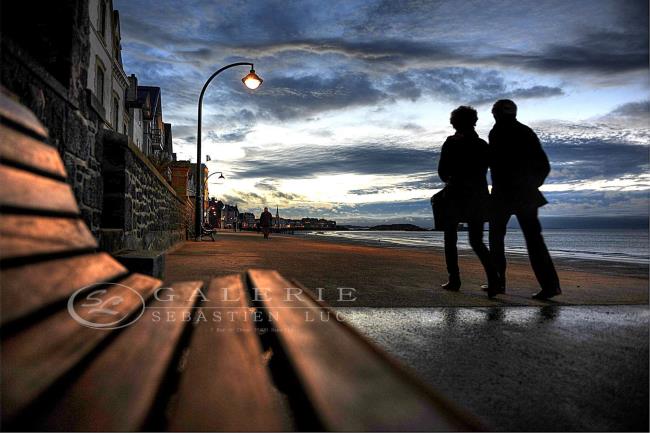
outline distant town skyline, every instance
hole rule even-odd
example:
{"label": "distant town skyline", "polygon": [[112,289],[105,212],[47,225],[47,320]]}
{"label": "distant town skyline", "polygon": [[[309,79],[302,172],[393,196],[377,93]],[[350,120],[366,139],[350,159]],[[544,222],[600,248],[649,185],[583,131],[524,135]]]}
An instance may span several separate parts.
{"label": "distant town skyline", "polygon": [[552,173],[543,189],[550,202],[541,212],[548,216],[647,216],[650,185],[647,145],[650,137],[648,87],[648,6],[646,1],[503,1],[493,2],[417,1],[337,1],[325,3],[313,1],[218,2],[118,1],[114,4],[120,11],[124,66],[127,73],[136,73],[141,84],[154,83],[162,88],[165,118],[173,124],[174,148],[180,159],[195,159],[197,97],[204,80],[218,67],[237,60],[252,60],[265,84],[253,93],[243,88],[239,80],[248,70],[228,70],[212,84],[205,97],[203,148],[213,161],[207,163],[210,171],[223,171],[226,182],[210,184],[210,195],[253,209],[280,206],[287,216],[316,215],[341,222],[431,220],[429,198],[441,185],[435,172],[440,146],[451,130],[448,113],[459,104],[472,104],[479,112],[478,134],[486,138],[493,121],[489,110],[495,99],[509,97],[520,105],[520,119],[537,130],[552,163]]}

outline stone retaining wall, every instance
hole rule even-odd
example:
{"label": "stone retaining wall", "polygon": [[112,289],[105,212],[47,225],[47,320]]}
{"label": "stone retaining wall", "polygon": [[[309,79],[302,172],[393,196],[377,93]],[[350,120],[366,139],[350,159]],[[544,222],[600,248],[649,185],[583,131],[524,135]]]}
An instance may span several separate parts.
{"label": "stone retaining wall", "polygon": [[[8,40],[2,39],[2,57],[0,63],[0,78],[2,85],[15,95],[20,103],[31,109],[47,129],[49,134],[49,142],[58,149],[68,174],[68,181],[72,187],[83,218],[93,233],[97,235],[100,225],[102,208],[102,179],[101,168],[102,152],[101,143],[97,142],[96,135],[103,120],[88,104],[89,94],[85,89],[85,72],[79,68],[72,69],[76,73],[70,81],[74,86],[65,87],[35,61],[22,49]],[[75,61],[80,65],[87,63],[87,53],[81,48]]]}
{"label": "stone retaining wall", "polygon": [[187,200],[181,199],[145,156],[128,139],[125,135],[109,131],[102,131],[101,138],[104,151],[103,169],[104,179],[103,208],[100,236],[100,247],[106,251],[129,250],[163,250],[180,241],[186,239],[186,226]]}

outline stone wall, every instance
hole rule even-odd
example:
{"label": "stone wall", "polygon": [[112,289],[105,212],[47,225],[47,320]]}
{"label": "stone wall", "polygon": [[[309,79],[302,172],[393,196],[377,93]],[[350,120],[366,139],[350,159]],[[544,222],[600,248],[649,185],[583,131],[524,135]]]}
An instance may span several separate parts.
{"label": "stone wall", "polygon": [[130,250],[163,250],[187,237],[187,198],[179,198],[176,193],[138,148],[129,142],[126,135],[104,130],[100,137],[104,151],[103,171],[104,175],[103,210],[100,234],[100,248],[107,251]]}
{"label": "stone wall", "polygon": [[7,38],[2,38],[2,57],[0,63],[0,80],[5,88],[15,95],[19,101],[33,111],[49,132],[49,142],[59,150],[68,174],[68,181],[72,187],[84,220],[96,236],[100,226],[102,207],[102,179],[101,168],[102,152],[101,143],[97,142],[96,136],[102,122],[101,116],[89,107],[89,96],[85,88],[86,71],[83,65],[87,64],[87,48],[83,36],[89,28],[80,21],[74,33],[74,38],[70,52],[73,63],[70,68],[69,82],[62,83],[47,70],[24,49]]}

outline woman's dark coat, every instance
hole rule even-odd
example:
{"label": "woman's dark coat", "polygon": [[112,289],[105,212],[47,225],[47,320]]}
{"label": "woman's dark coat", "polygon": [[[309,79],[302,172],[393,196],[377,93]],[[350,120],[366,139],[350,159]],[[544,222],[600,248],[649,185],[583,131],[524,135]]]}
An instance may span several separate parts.
{"label": "woman's dark coat", "polygon": [[445,199],[449,218],[461,222],[467,222],[471,220],[486,221],[488,214],[488,205],[489,195],[486,176],[489,162],[488,144],[483,140],[479,138],[474,130],[457,133],[447,138],[442,147],[438,168],[440,179],[447,184],[445,191]]}

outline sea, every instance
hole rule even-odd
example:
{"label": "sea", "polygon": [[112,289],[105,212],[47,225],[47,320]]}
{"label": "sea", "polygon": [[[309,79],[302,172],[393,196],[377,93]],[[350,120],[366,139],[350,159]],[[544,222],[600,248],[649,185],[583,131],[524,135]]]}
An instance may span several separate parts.
{"label": "sea", "polygon": [[[546,229],[543,233],[548,247],[553,257],[646,265],[650,264],[649,247],[650,238],[648,229]],[[360,230],[356,231],[339,231],[309,232],[304,234],[312,236],[359,242],[389,247],[418,247],[422,248],[433,247],[443,248],[443,233],[436,231],[381,231]],[[520,229],[509,229],[506,238],[506,252],[515,255],[527,255],[524,237]],[[458,245],[459,250],[470,250],[466,232],[459,232]],[[487,231],[484,239],[487,244]]]}

